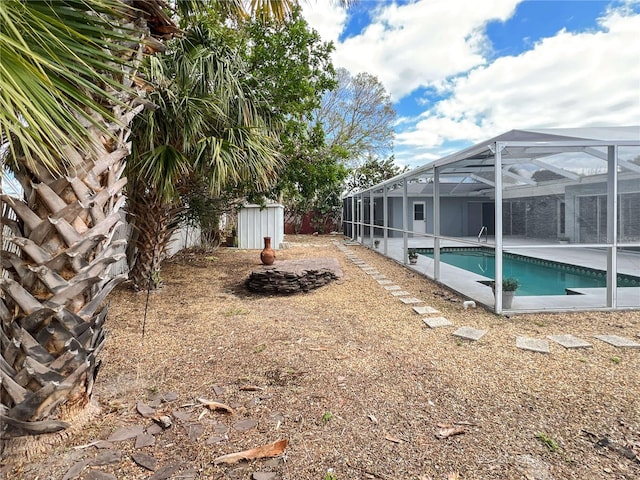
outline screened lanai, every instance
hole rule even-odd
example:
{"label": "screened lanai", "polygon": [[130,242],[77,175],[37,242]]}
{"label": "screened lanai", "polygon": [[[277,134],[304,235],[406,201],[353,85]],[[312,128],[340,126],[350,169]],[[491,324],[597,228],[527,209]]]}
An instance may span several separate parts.
{"label": "screened lanai", "polygon": [[[594,128],[513,130],[364,190],[350,194],[343,199],[343,222],[345,235],[474,300],[492,308],[497,313],[509,311],[640,309],[640,126]],[[514,278],[519,283],[510,307],[502,288],[514,283]],[[418,253],[415,265],[408,257],[411,252]]]}

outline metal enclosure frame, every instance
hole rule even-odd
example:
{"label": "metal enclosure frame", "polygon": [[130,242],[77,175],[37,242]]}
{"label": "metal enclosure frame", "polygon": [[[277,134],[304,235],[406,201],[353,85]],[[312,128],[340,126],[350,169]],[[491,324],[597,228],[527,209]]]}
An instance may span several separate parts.
{"label": "metal enclosure frame", "polygon": [[[503,230],[503,203],[506,194],[512,188],[550,189],[553,185],[549,182],[537,182],[511,167],[521,165],[534,165],[554,173],[566,181],[587,184],[589,179],[569,168],[548,161],[553,155],[570,157],[575,154],[585,155],[606,162],[606,192],[607,198],[606,241],[561,245],[522,244],[509,246],[509,250],[556,248],[605,249],[607,261],[606,302],[602,309],[619,309],[617,282],[619,244],[617,214],[619,183],[622,178],[632,182],[638,181],[638,192],[640,187],[640,127],[621,127],[574,129],[514,130],[400,175],[367,189],[347,195],[353,210],[356,200],[361,201],[361,213],[358,220],[352,213],[351,228],[352,240],[373,246],[374,230],[382,232],[383,245],[382,254],[389,255],[387,240],[401,233],[403,256],[396,258],[408,266],[409,238],[424,237],[433,243],[433,270],[425,276],[436,281],[442,281],[440,254],[443,242],[454,239],[442,234],[442,199],[455,193],[470,198],[475,196],[479,198],[489,190],[494,193],[495,241],[491,246],[482,242],[482,230],[477,240],[454,238],[457,242],[464,244],[489,246],[495,250],[495,296],[494,311],[499,314],[504,312],[502,296],[504,239]],[[433,188],[425,195],[432,200],[433,227],[431,232],[420,234],[413,231],[409,205],[409,196]],[[378,190],[382,194],[383,225],[374,225],[374,193]],[[396,207],[401,198],[401,227],[390,225],[391,200]],[[619,158],[620,148],[638,150],[638,156],[632,160]],[[640,251],[640,239],[623,244],[625,248]],[[364,207],[366,198],[369,202],[369,221],[365,222]],[[451,178],[463,178],[454,188]],[[640,292],[637,306],[632,306],[640,309]],[[363,234],[367,228],[369,235]]]}

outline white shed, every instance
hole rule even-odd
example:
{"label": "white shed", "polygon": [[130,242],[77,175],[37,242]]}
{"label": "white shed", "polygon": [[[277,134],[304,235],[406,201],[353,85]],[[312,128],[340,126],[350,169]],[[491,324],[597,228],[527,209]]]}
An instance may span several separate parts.
{"label": "white shed", "polygon": [[269,204],[265,206],[250,204],[242,207],[238,213],[238,247],[244,249],[263,249],[264,245],[263,237],[271,237],[271,248],[278,249],[284,240],[284,207],[279,204]]}

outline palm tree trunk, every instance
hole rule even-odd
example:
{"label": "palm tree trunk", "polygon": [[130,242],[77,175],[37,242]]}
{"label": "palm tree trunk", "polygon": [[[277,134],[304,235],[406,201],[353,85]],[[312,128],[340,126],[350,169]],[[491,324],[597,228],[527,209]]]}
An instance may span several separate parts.
{"label": "palm tree trunk", "polygon": [[[116,94],[124,104],[115,105],[104,99],[95,99],[111,110],[116,121],[108,121],[98,111],[91,111],[94,124],[87,126],[88,144],[79,148],[66,147],[65,158],[50,159],[16,158],[14,174],[24,190],[22,199],[1,194],[3,240],[1,248],[0,307],[0,453],[4,457],[16,453],[29,456],[43,450],[64,436],[63,431],[94,408],[91,401],[95,379],[100,365],[99,355],[105,343],[106,297],[127,275],[111,275],[112,265],[124,257],[125,240],[114,240],[114,235],[123,222],[125,160],[131,149],[129,140],[131,120],[143,109],[143,105],[135,106],[130,70],[119,75],[124,88]],[[177,30],[155,1],[143,3],[149,16],[137,19],[136,28],[142,34],[148,31],[145,18],[155,18],[154,29],[164,25],[170,34]],[[135,68],[144,50],[151,51],[146,41],[141,43],[137,59],[131,59],[128,69]],[[66,171],[55,175],[46,165],[58,164]],[[17,221],[4,214],[12,210]]]}
{"label": "palm tree trunk", "polygon": [[[20,255],[2,248],[2,261],[5,277],[0,280],[1,291],[0,308],[2,356],[0,360],[1,390],[0,416],[4,439],[59,431],[69,426],[66,421],[89,404],[99,364],[97,357],[104,345],[107,308],[103,304],[108,293],[127,277],[110,275],[111,266],[124,256],[122,241],[112,241],[115,231],[123,224],[121,209],[125,199],[121,191],[127,180],[121,177],[125,158],[130,151],[126,143],[126,128],[120,128],[115,134],[116,142],[101,142],[96,130],[93,152],[69,151],[69,159],[73,159],[74,171],[63,177],[55,176],[37,162],[20,172],[19,179],[24,189],[24,201],[2,194],[0,199],[17,214],[18,220],[2,219],[12,232],[3,239],[9,244],[19,247]],[[137,110],[131,110],[122,117],[123,124],[127,125]]]}
{"label": "palm tree trunk", "polygon": [[129,187],[128,213],[130,220],[130,224],[135,231],[134,240],[131,245],[135,250],[135,256],[129,274],[134,290],[158,289],[162,286],[160,274],[162,262],[166,259],[168,247],[172,236],[179,224],[178,219],[180,208],[166,204],[155,191],[138,183]]}

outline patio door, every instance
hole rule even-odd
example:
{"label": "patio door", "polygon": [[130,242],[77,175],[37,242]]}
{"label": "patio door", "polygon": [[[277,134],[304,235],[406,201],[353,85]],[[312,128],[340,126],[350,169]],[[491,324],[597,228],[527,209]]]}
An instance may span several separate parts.
{"label": "patio door", "polygon": [[415,233],[426,233],[426,206],[425,202],[413,202],[413,220],[412,231]]}

